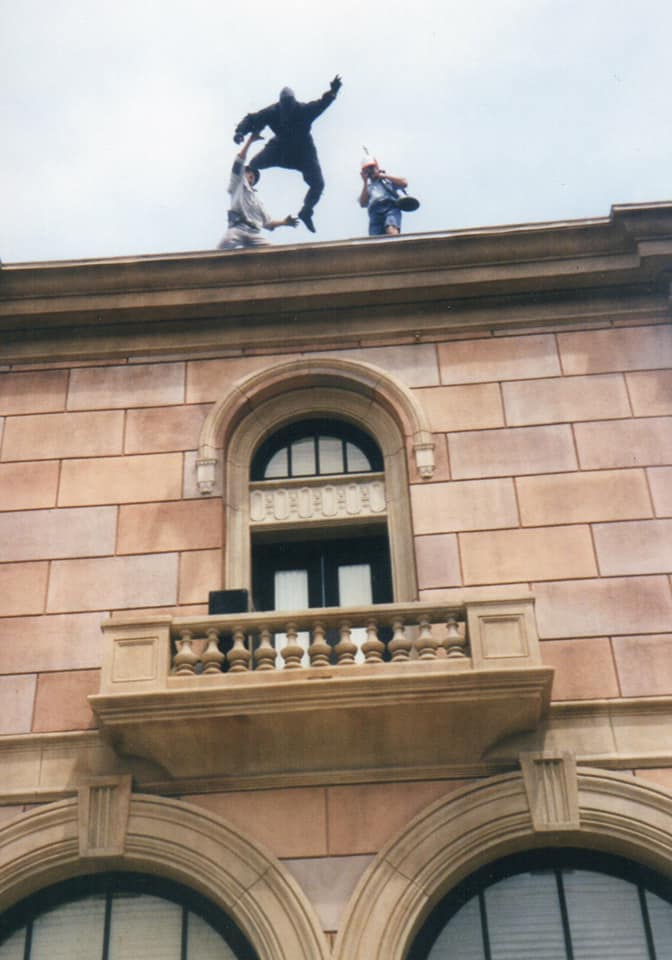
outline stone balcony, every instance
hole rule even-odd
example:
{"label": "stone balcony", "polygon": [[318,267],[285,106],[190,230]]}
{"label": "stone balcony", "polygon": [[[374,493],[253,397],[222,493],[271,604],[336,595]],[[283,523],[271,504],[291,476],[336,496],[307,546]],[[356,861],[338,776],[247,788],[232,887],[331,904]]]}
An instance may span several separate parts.
{"label": "stone balcony", "polygon": [[468,601],[447,606],[421,602],[360,607],[181,618],[160,616],[149,619],[114,618],[104,624],[105,650],[100,692],[89,699],[103,731],[120,754],[152,762],[161,776],[170,780],[245,779],[261,784],[300,774],[338,780],[340,775],[369,771],[404,777],[437,775],[449,765],[472,762],[510,735],[534,730],[549,710],[552,670],[541,665],[532,597],[527,595],[516,599]]}

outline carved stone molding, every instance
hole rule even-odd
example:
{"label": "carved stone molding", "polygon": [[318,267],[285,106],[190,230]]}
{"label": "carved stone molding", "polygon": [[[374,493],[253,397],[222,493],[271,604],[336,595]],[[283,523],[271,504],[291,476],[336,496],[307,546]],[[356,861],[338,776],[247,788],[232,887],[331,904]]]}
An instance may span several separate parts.
{"label": "carved stone molding", "polygon": [[578,785],[575,755],[568,753],[555,754],[554,753],[524,753],[519,756],[532,820],[535,830],[539,832],[577,829],[579,825]]}
{"label": "carved stone molding", "polygon": [[[365,401],[364,424],[377,406],[389,412],[410,442],[419,475],[424,479],[431,479],[434,469],[434,442],[428,416],[413,391],[395,377],[371,364],[337,358],[323,358],[309,357],[291,361],[248,375],[235,383],[224,398],[214,406],[204,421],[200,434],[198,458],[196,462],[198,487],[203,495],[212,494],[217,462],[228,442],[228,431],[252,410],[258,413],[259,405],[272,400],[273,406],[291,390],[309,390],[312,395],[308,409],[312,409],[321,391],[337,388]],[[331,410],[342,410],[341,404],[330,404]],[[384,439],[375,435],[386,454]]]}
{"label": "carved stone molding", "polygon": [[316,484],[301,484],[266,482],[252,486],[250,490],[250,522],[254,527],[283,523],[330,521],[336,519],[353,519],[384,515],[386,510],[386,493],[383,479],[364,479],[342,478]]}
{"label": "carved stone molding", "polygon": [[124,853],[129,812],[131,791],[131,776],[123,776],[93,778],[81,784],[78,792],[79,852],[81,857],[101,857],[118,856]]}

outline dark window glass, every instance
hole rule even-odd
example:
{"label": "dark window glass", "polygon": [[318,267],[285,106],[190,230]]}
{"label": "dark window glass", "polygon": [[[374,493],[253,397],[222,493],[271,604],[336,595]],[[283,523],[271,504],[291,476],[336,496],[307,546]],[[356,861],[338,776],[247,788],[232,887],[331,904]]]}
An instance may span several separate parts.
{"label": "dark window glass", "polygon": [[462,883],[432,911],[408,955],[409,960],[588,960],[656,960],[672,955],[672,886],[670,881],[624,859],[582,850],[549,850],[517,855],[485,867]]}
{"label": "dark window glass", "polygon": [[352,606],[363,604],[392,602],[389,550],[386,535],[376,535],[302,541],[287,540],[273,543],[254,543],[253,548],[253,589],[255,610],[297,610],[315,607]]}
{"label": "dark window glass", "polygon": [[3,914],[0,920],[0,960],[258,960],[258,956],[232,921],[203,898],[181,885],[154,877],[131,874],[106,874],[79,878],[42,890]]}
{"label": "dark window glass", "polygon": [[306,420],[288,426],[277,432],[263,443],[253,458],[250,477],[254,481],[303,477],[378,472],[383,470],[382,456],[374,441],[361,430],[345,422],[326,420]]}

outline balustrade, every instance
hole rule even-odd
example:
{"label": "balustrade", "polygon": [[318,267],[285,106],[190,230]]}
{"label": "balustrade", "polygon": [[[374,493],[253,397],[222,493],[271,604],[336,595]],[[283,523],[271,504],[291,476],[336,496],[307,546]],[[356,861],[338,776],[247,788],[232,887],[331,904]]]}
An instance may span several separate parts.
{"label": "balustrade", "polygon": [[122,753],[147,759],[168,778],[185,777],[192,786],[200,778],[224,777],[224,783],[286,785],[309,770],[331,782],[344,771],[404,770],[412,780],[425,777],[429,768],[444,776],[447,764],[470,763],[504,738],[535,729],[549,708],[553,669],[542,666],[532,596],[498,598],[470,595],[443,606],[429,601],[176,618],[167,614],[135,619],[115,617],[102,626],[106,637],[100,692],[89,698],[101,726]]}
{"label": "balustrade", "polygon": [[301,668],[349,667],[414,661],[467,660],[468,644],[464,610],[439,608],[416,603],[408,605],[388,604],[374,607],[317,609],[302,612],[249,614],[209,617],[205,620],[173,620],[171,631],[173,640],[172,673],[179,676],[221,673],[239,674],[251,671],[294,670]]}

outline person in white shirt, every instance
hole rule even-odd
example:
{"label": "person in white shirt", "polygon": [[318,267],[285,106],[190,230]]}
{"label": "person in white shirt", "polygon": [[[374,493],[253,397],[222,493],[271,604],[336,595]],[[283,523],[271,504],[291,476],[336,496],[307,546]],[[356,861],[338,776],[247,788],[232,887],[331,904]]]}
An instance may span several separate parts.
{"label": "person in white shirt", "polygon": [[257,140],[264,139],[257,133],[253,133],[248,138],[240,152],[236,156],[232,169],[228,191],[231,197],[230,208],[228,212],[228,230],[216,248],[224,251],[229,250],[270,245],[261,233],[262,228],[271,231],[281,225],[297,227],[298,219],[290,215],[281,220],[272,220],[257,193],[255,187],[260,175],[258,171],[246,166],[245,162],[250,145]]}

